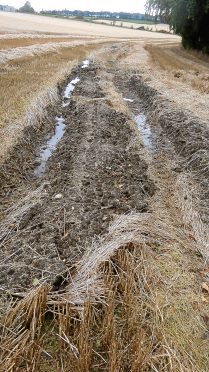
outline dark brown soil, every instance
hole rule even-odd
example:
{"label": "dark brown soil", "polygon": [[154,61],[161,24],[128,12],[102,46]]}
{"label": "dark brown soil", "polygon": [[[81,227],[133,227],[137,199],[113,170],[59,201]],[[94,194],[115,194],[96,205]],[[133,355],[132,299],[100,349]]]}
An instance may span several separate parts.
{"label": "dark brown soil", "polygon": [[[66,131],[64,136],[50,160],[45,174],[42,179],[33,179],[34,150],[28,169],[24,170],[25,175],[18,186],[24,190],[23,194],[42,186],[43,195],[39,198],[30,199],[30,205],[18,214],[18,207],[12,209],[4,214],[4,218],[0,227],[0,231],[7,231],[2,235],[0,260],[3,264],[0,276],[0,286],[2,290],[23,291],[32,285],[34,279],[53,281],[58,274],[64,272],[73,262],[81,257],[87,245],[98,236],[107,232],[110,223],[116,215],[134,210],[141,212],[148,211],[147,197],[154,194],[154,186],[147,174],[147,165],[142,154],[142,144],[136,142],[136,131],[129,117],[122,113],[115,110],[106,98],[106,94],[102,89],[100,83],[102,76],[100,67],[92,63],[90,67],[85,69],[79,68],[73,72],[71,77],[79,76],[81,80],[75,89],[70,105],[61,110],[66,122]],[[25,160],[23,155],[17,157],[17,173],[21,174],[21,168]],[[12,178],[12,174],[4,179],[3,190]],[[12,196],[10,187],[10,205]],[[21,152],[24,156],[24,145]],[[12,165],[16,163],[14,157]]]}

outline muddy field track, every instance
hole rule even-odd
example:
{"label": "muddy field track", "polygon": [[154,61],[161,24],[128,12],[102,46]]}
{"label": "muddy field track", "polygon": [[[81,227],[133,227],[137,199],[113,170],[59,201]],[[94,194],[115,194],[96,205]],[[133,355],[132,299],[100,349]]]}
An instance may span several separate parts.
{"label": "muddy field track", "polygon": [[1,364],[6,371],[13,364],[17,370],[64,371],[102,371],[208,371],[208,294],[208,246],[209,242],[208,223],[209,133],[207,124],[187,111],[180,110],[174,101],[170,101],[159,91],[153,88],[143,69],[134,69],[128,58],[132,45],[124,43],[104,46],[72,68],[68,78],[58,84],[59,100],[47,107],[43,119],[25,127],[22,137],[12,150],[0,170],[0,200],[1,204],[0,227],[0,311],[3,315]]}
{"label": "muddy field track", "polygon": [[[101,86],[101,68],[96,64],[90,63],[85,69],[80,66],[72,71],[69,82],[77,78],[81,79],[76,85],[71,100],[53,109],[50,116],[50,120],[55,122],[55,116],[52,112],[57,111],[56,116],[62,116],[65,125],[64,134],[55,151],[48,161],[45,173],[38,178],[34,172],[40,162],[37,155],[40,148],[40,128],[37,137],[34,129],[26,130],[27,138],[32,137],[33,145],[29,152],[27,144],[16,147],[7,165],[2,168],[4,174],[2,188],[5,200],[7,195],[10,202],[18,197],[11,192],[14,186],[19,191],[18,198],[25,196],[31,190],[35,190],[25,199],[20,199],[18,203],[6,211],[1,226],[1,260],[4,264],[4,269],[1,273],[0,285],[2,289],[17,290],[21,291],[31,286],[34,279],[43,280],[54,280],[57,274],[64,273],[66,269],[81,257],[87,243],[91,242],[94,238],[107,232],[110,223],[117,215],[132,211],[145,212],[149,210],[147,202],[147,198],[153,194],[155,188],[152,180],[147,176],[147,165],[141,153],[143,145],[135,140],[137,136],[137,130],[129,116],[115,110]],[[47,143],[46,133],[50,126],[49,121],[42,134],[43,138],[42,145]],[[14,154],[21,148],[20,156],[14,160]],[[64,86],[59,89],[62,96],[66,88]],[[14,164],[17,160],[16,175]]]}
{"label": "muddy field track", "polygon": [[[53,281],[57,274],[63,273],[81,257],[87,245],[96,237],[107,233],[109,225],[117,215],[132,211],[145,212],[150,210],[147,199],[155,193],[154,183],[147,171],[148,165],[145,159],[143,147],[153,154],[164,150],[167,157],[178,159],[177,167],[173,166],[174,179],[181,171],[192,170],[204,193],[204,198],[208,196],[208,142],[209,134],[205,124],[194,118],[190,119],[182,112],[177,111],[170,102],[163,100],[157,92],[144,83],[142,78],[133,71],[122,78],[113,68],[104,74],[104,68],[91,61],[90,65],[75,67],[67,81],[60,85],[60,102],[54,107],[48,107],[48,117],[35,128],[31,127],[25,129],[23,139],[12,151],[6,163],[2,166],[1,175],[2,215],[0,231],[1,235],[1,260],[6,271],[2,271],[0,284],[2,289],[21,290],[31,287],[33,279]],[[125,113],[115,108],[104,88],[104,77],[115,82],[118,92],[127,102],[133,115]],[[61,136],[48,155],[47,143],[56,138],[56,129],[61,130]],[[149,115],[152,128],[144,126],[145,111]],[[40,154],[46,153],[49,159],[46,163]],[[68,100],[65,95],[69,87],[71,96]],[[144,147],[138,136],[138,128],[144,143]],[[63,128],[56,127],[57,123],[63,125]],[[158,167],[162,165],[157,157]],[[169,153],[168,142],[172,148]]]}

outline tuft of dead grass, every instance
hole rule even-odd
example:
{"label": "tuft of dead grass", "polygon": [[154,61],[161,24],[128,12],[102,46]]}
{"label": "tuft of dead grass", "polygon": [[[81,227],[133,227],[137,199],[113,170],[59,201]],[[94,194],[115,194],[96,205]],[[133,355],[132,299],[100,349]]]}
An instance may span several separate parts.
{"label": "tuft of dead grass", "polygon": [[[46,306],[47,294],[49,287],[45,285],[33,290],[20,302],[13,308],[10,309],[6,315],[4,322],[1,326],[1,336],[0,340],[1,344],[1,371],[16,371],[18,366],[27,369],[25,370],[35,371],[34,367],[37,363],[37,361],[40,357],[40,345],[37,344],[37,340],[40,336],[41,327],[44,317],[44,313]],[[13,337],[15,333],[16,337]]]}

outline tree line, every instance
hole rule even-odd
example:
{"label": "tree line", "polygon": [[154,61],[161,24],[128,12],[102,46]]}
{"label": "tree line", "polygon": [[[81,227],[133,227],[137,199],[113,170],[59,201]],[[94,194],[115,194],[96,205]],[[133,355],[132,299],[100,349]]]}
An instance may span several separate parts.
{"label": "tree line", "polygon": [[146,13],[152,17],[154,17],[159,20],[168,23],[175,33],[182,36],[182,43],[185,48],[191,48],[202,51],[209,54],[209,0],[147,0],[146,5]]}
{"label": "tree line", "polygon": [[145,17],[145,15],[140,13],[117,12],[103,11],[89,11],[73,10],[73,11],[66,9],[62,9],[64,10],[43,10],[39,13],[43,14],[68,17],[70,16],[77,17],[89,17],[113,19],[134,19],[143,20]]}

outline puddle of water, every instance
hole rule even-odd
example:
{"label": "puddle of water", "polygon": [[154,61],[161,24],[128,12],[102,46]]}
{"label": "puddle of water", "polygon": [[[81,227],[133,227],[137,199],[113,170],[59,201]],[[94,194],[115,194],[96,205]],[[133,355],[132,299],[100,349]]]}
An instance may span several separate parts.
{"label": "puddle of water", "polygon": [[[44,173],[45,172],[46,164],[48,160],[51,156],[64,134],[65,128],[65,121],[64,119],[61,115],[60,117],[56,117],[55,134],[49,139],[45,145],[41,147],[40,152],[38,159],[38,164],[34,171],[34,175],[37,177],[41,177]],[[80,78],[76,77],[76,78],[70,81],[67,85],[64,91],[62,104],[62,108],[68,106],[70,102],[70,98],[75,88],[75,86],[80,80]]]}
{"label": "puddle of water", "polygon": [[[74,92],[75,86],[80,80],[77,76],[76,78],[69,82],[65,89],[64,93],[63,98],[65,98],[69,99],[72,94],[73,90]],[[65,104],[64,102],[63,105]]]}
{"label": "puddle of water", "polygon": [[144,114],[140,113],[142,114],[136,115],[135,114],[133,118],[137,125],[137,126],[141,133],[143,138],[144,145],[150,149],[151,150],[153,149],[152,134],[150,127],[146,119],[146,118],[145,114]]}
{"label": "puddle of water", "polygon": [[[58,117],[56,117],[55,134],[49,139],[45,145],[41,147],[40,152],[38,159],[38,164],[34,170],[34,174],[36,177],[40,177],[44,174],[47,162],[50,157],[55,150],[59,142],[63,136],[65,131],[65,126],[66,126],[64,117],[62,116]],[[75,88],[75,85],[80,81],[80,77],[76,77],[76,78],[70,81],[67,85],[64,91],[62,104],[62,108],[68,106],[70,102],[70,98]],[[82,68],[85,68],[89,66],[90,62],[89,60],[84,60],[83,63]]]}
{"label": "puddle of water", "polygon": [[88,60],[84,60],[83,63],[84,64],[80,67],[83,69],[89,67],[90,61]]}
{"label": "puddle of water", "polygon": [[133,99],[125,98],[122,99],[127,102],[133,103],[135,101]]}
{"label": "puddle of water", "polygon": [[34,169],[34,174],[36,177],[40,177],[44,174],[46,166],[47,161],[51,156],[54,150],[56,149],[57,145],[63,136],[65,131],[66,123],[65,125],[65,120],[62,116],[60,117],[56,117],[56,120],[55,133],[47,142],[45,146],[44,146],[40,149],[39,162],[38,166]]}

